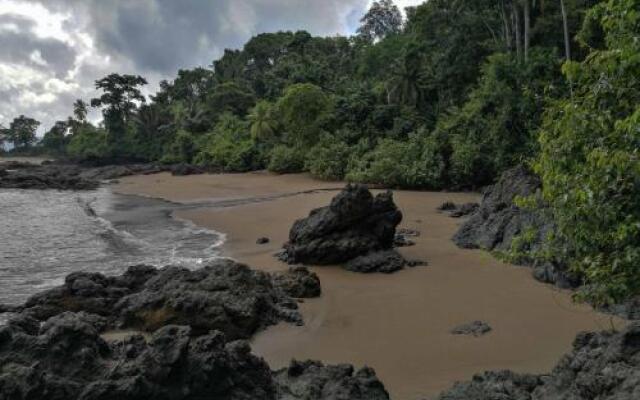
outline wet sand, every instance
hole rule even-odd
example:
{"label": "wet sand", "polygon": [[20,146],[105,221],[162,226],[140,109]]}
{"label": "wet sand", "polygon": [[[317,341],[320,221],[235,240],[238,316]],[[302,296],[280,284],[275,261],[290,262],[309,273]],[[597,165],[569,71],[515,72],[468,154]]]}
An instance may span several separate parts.
{"label": "wet sand", "polygon": [[[300,306],[307,325],[300,327],[281,323],[257,335],[252,344],[255,353],[264,357],[273,368],[285,366],[292,359],[318,359],[331,363],[347,362],[359,366],[368,365],[374,368],[395,400],[411,400],[432,398],[458,380],[468,380],[474,374],[487,370],[506,369],[534,373],[548,372],[570,347],[575,334],[580,331],[605,329],[611,325],[610,317],[592,312],[588,307],[571,304],[570,294],[532,280],[529,269],[501,263],[484,252],[458,249],[450,240],[460,222],[437,212],[436,207],[446,200],[461,202],[477,200],[476,194],[463,194],[396,191],[395,199],[405,216],[402,226],[422,231],[416,246],[400,250],[409,258],[427,260],[428,266],[405,270],[392,275],[363,275],[332,267],[315,267],[322,283],[323,295],[318,299],[307,300]],[[313,208],[326,205],[335,192],[322,191],[223,208],[210,208],[182,211],[175,216],[228,234],[224,249],[225,254],[259,269],[277,270],[287,268],[272,256],[286,240],[289,228],[295,219],[305,216]],[[166,174],[122,179],[115,188],[118,192],[158,197],[183,202],[207,199],[238,199],[307,191],[316,188],[330,188],[342,185],[315,181],[303,175],[275,176],[262,173],[173,177]],[[449,331],[453,326],[479,319],[488,322],[493,328],[493,332],[479,338],[450,335]],[[256,245],[256,238],[267,236],[272,240],[268,245]]]}

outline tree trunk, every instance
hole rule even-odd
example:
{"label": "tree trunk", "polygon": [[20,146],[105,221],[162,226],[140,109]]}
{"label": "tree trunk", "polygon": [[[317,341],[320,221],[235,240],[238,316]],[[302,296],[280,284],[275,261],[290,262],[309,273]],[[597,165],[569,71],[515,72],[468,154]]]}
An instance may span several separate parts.
{"label": "tree trunk", "polygon": [[501,5],[501,12],[503,21],[504,37],[506,46],[509,51],[513,51],[512,34],[510,27],[510,23],[508,18],[504,0],[502,0]]}
{"label": "tree trunk", "polygon": [[531,23],[530,18],[530,0],[524,0],[524,59],[526,63],[529,59],[530,37],[530,27]]}
{"label": "tree trunk", "polygon": [[565,5],[564,0],[560,0],[563,22],[564,37],[565,49],[565,55],[566,61],[571,60],[571,47],[569,30],[567,13]]}
{"label": "tree trunk", "polygon": [[520,22],[519,7],[515,1],[512,6],[513,17],[515,34],[516,50],[517,60],[520,61],[522,56],[522,44],[521,37]]}

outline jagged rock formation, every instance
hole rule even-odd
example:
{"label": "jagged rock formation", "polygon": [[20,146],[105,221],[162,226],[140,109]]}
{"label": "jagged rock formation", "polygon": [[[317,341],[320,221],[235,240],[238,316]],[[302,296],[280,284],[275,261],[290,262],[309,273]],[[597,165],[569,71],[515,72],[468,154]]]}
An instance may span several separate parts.
{"label": "jagged rock formation", "polygon": [[440,400],[582,400],[633,400],[640,399],[640,323],[633,323],[619,333],[607,332],[596,333],[590,332],[579,334],[575,339],[572,352],[564,356],[549,375],[539,376],[517,374],[509,371],[489,372],[475,376],[471,381],[457,384],[451,389],[439,396]]}
{"label": "jagged rock formation", "polygon": [[305,267],[298,266],[296,267],[291,267],[286,273],[277,273],[273,274],[272,278],[274,286],[280,289],[289,296],[295,298],[313,298],[321,295],[321,288],[320,281],[317,275]]}
{"label": "jagged rock formation", "polygon": [[51,400],[129,400],[148,399],[171,400],[190,399],[251,400],[294,400],[298,399],[329,400],[342,398],[376,400],[388,400],[388,395],[372,370],[364,369],[354,374],[351,366],[325,366],[316,362],[294,363],[288,368],[274,374],[263,360],[251,354],[251,350],[246,341],[227,342],[224,334],[216,330],[196,337],[189,326],[167,325],[154,332],[148,341],[142,335],[135,335],[119,341],[107,342],[101,338],[92,320],[87,320],[88,315],[66,312],[53,317],[42,324],[24,314],[19,315],[0,329],[0,400],[46,399]]}
{"label": "jagged rock formation", "polygon": [[64,313],[48,320],[40,327],[38,322],[23,315],[0,329],[0,399],[22,400],[31,399],[65,400],[76,399],[92,400],[160,399],[218,398],[223,399],[274,399],[276,389],[266,362],[250,354],[249,346],[244,342],[226,343],[222,333],[214,332],[195,338],[188,326],[165,326],[152,335],[148,344],[142,336],[134,336],[120,342],[108,343],[101,339],[96,329],[78,314]]}
{"label": "jagged rock formation", "polygon": [[388,400],[389,396],[383,385],[377,378],[374,371],[370,368],[365,368],[355,371],[353,365],[346,365],[326,366],[320,362],[312,361],[299,362],[293,360],[289,367],[279,371],[274,374],[278,389],[278,400],[336,400],[340,399],[359,400]]}
{"label": "jagged rock formation", "polygon": [[[510,251],[515,238],[528,232],[533,235],[526,244],[526,248],[521,250],[533,252],[541,250],[549,233],[555,229],[555,225],[544,208],[533,210],[520,208],[514,203],[517,196],[522,198],[534,195],[541,189],[541,182],[539,178],[522,165],[505,172],[496,184],[487,188],[484,192],[482,201],[479,207],[462,225],[452,239],[461,248],[478,248],[490,251],[506,252]],[[552,283],[563,288],[573,288],[580,284],[580,280],[566,272],[566,267],[548,262],[538,263],[525,258],[522,263],[533,266],[533,275],[537,280],[547,283]]]}
{"label": "jagged rock formation", "polygon": [[349,185],[333,199],[329,206],[313,210],[307,218],[296,221],[290,231],[289,240],[284,249],[284,258],[291,264],[299,263],[321,265],[344,263],[368,253],[392,248],[397,225],[402,221],[402,214],[394,204],[391,192],[381,193],[374,198],[368,189],[361,185]]}
{"label": "jagged rock formation", "polygon": [[185,164],[171,165],[141,164],[111,165],[94,167],[51,162],[40,165],[15,162],[0,163],[0,188],[38,189],[79,190],[91,190],[100,186],[101,181],[113,180],[122,177],[134,175],[145,175],[163,172],[170,172],[174,175],[182,175],[201,174],[207,172],[199,167]]}
{"label": "jagged rock formation", "polygon": [[408,264],[404,257],[394,250],[381,250],[383,251],[372,252],[355,258],[351,260],[344,265],[345,269],[355,272],[368,273],[378,272],[383,273],[392,273],[402,269]]}
{"label": "jagged rock formation", "polygon": [[103,317],[105,328],[129,328],[152,332],[160,327],[171,324],[190,326],[194,334],[205,334],[212,330],[220,330],[230,339],[247,338],[260,329],[280,321],[303,323],[297,309],[297,303],[286,293],[296,291],[298,297],[312,296],[319,292],[319,282],[315,276],[297,271],[285,275],[288,285],[282,285],[282,277],[274,278],[267,273],[251,270],[247,266],[228,260],[218,260],[198,270],[193,271],[177,267],[166,267],[161,269],[145,266],[130,267],[122,276],[109,277],[96,273],[75,273],[68,276],[64,285],[33,296],[23,306],[22,311],[39,320],[45,320],[66,311],[91,313]]}

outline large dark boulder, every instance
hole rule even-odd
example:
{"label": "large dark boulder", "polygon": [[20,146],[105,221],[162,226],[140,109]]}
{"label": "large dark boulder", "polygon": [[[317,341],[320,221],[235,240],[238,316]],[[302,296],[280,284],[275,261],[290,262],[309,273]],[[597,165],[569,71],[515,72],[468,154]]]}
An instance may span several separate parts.
{"label": "large dark boulder", "polygon": [[277,384],[279,400],[336,400],[340,399],[349,400],[388,400],[389,396],[383,385],[377,378],[374,371],[370,368],[365,368],[355,371],[353,365],[346,365],[326,366],[316,361],[300,362],[293,360],[288,368],[275,372],[274,377]]}
{"label": "large dark boulder", "polygon": [[[521,208],[515,204],[516,198],[523,198],[538,195],[542,185],[540,178],[524,166],[519,166],[505,172],[496,184],[485,189],[482,201],[478,208],[461,226],[452,239],[459,247],[473,249],[481,249],[500,252],[509,252],[516,238],[521,235],[530,236],[523,248],[517,249],[523,253],[534,253],[543,249],[547,237],[556,228],[548,209],[541,204],[537,209]],[[541,262],[527,257],[518,260],[520,264],[533,266],[533,277],[542,282],[554,284],[563,288],[574,288],[580,284],[580,280],[568,272],[565,266],[549,262]]]}
{"label": "large dark boulder", "polygon": [[402,214],[394,204],[391,192],[382,193],[374,197],[364,185],[349,185],[334,198],[329,206],[313,210],[307,218],[296,221],[290,231],[289,241],[285,246],[286,260],[290,263],[298,263],[322,265],[343,263],[372,251],[390,249],[393,245],[396,229],[402,218]]}
{"label": "large dark boulder", "polygon": [[268,366],[264,361],[252,355],[246,342],[226,342],[223,334],[215,331],[195,338],[188,326],[166,326],[153,333],[148,343],[142,336],[132,336],[123,341],[108,343],[101,339],[96,329],[79,314],[64,313],[48,320],[40,327],[38,322],[23,315],[0,329],[0,400],[42,399],[53,400],[120,400],[157,399],[161,400],[198,399],[227,399],[231,400],[252,399],[276,400],[276,388]]}
{"label": "large dark boulder", "polygon": [[540,178],[521,165],[504,173],[496,184],[485,189],[480,206],[460,228],[454,236],[453,241],[462,248],[479,248],[487,250],[509,250],[514,237],[529,228],[544,228],[547,232],[552,226],[552,222],[539,213],[518,207],[514,203],[515,197],[526,197],[536,194],[541,188]]}
{"label": "large dark boulder", "polygon": [[562,358],[550,374],[538,376],[517,374],[509,371],[489,372],[475,376],[471,381],[456,384],[453,388],[441,394],[439,400],[581,400],[633,400],[640,399],[640,323],[633,323],[620,332],[603,332],[599,333],[589,332],[579,334],[574,341],[573,351]]}
{"label": "large dark boulder", "polygon": [[[286,291],[274,283],[274,277],[264,272],[252,270],[246,266],[230,260],[218,260],[200,269],[194,271],[178,267],[166,267],[159,270],[148,266],[132,266],[121,276],[109,277],[96,273],[75,273],[68,276],[64,285],[33,296],[22,306],[22,311],[42,321],[66,311],[93,313],[106,319],[106,328],[137,329],[152,332],[160,327],[171,324],[191,326],[193,334],[205,334],[211,330],[220,330],[230,339],[247,338],[260,329],[281,321],[303,323],[296,304]],[[319,282],[316,278],[315,289],[319,291]],[[302,297],[310,293],[295,293]],[[298,272],[305,279],[313,279]]]}

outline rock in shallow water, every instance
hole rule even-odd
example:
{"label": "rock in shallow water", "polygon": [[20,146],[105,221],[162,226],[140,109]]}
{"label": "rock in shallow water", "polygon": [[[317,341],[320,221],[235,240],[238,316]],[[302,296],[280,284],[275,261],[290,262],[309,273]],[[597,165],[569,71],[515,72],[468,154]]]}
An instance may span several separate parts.
{"label": "rock in shallow water", "polygon": [[299,263],[317,265],[339,264],[373,251],[389,249],[393,246],[396,228],[402,219],[402,214],[394,204],[391,192],[385,192],[374,197],[364,185],[349,185],[334,198],[329,206],[313,210],[307,218],[296,221],[290,231],[289,241],[285,246],[285,259],[292,264]]}
{"label": "rock in shallow water", "polygon": [[465,324],[460,325],[452,329],[451,333],[455,335],[471,335],[477,337],[485,335],[493,330],[492,329],[491,326],[485,322],[481,321],[473,321],[473,322]]}
{"label": "rock in shallow water", "polygon": [[[189,325],[195,334],[205,334],[211,330],[220,330],[230,339],[247,338],[260,329],[281,321],[301,323],[301,318],[295,301],[280,287],[281,279],[259,271],[253,271],[246,266],[229,260],[219,260],[195,271],[177,267],[166,267],[160,270],[147,266],[131,266],[124,275],[110,278],[98,273],[75,273],[68,276],[64,285],[33,296],[25,303],[24,312],[42,321],[66,311],[85,312],[100,315],[106,319],[108,328],[121,329],[137,329],[150,332],[167,324]],[[289,279],[301,284],[314,277],[297,272],[298,279]],[[295,293],[303,297],[309,294],[309,289],[301,285],[307,291]],[[314,290],[319,291],[319,283],[316,278]]]}

